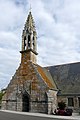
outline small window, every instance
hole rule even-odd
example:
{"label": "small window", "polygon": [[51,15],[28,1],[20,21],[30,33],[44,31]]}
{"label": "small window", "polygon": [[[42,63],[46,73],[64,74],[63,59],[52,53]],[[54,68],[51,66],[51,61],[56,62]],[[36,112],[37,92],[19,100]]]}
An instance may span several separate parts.
{"label": "small window", "polygon": [[68,106],[74,106],[74,103],[73,98],[68,98]]}

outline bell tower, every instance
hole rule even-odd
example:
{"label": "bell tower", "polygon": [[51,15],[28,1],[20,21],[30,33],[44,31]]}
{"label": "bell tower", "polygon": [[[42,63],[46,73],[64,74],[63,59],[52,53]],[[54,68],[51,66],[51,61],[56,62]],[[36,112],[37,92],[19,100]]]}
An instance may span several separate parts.
{"label": "bell tower", "polygon": [[31,11],[30,11],[26,21],[24,27],[22,35],[22,50],[20,51],[21,55],[21,62],[25,62],[30,61],[34,63],[36,63],[37,60],[36,59],[37,53],[38,55],[37,50],[37,42],[36,44],[37,40],[37,35],[35,27],[35,25],[32,15]]}

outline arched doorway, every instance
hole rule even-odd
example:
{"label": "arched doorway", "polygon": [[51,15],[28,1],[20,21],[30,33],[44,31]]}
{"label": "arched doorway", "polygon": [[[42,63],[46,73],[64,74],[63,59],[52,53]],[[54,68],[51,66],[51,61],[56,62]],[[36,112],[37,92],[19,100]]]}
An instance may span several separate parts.
{"label": "arched doorway", "polygon": [[27,112],[29,112],[30,105],[29,104],[29,95],[26,93],[24,93],[22,97],[23,107],[22,111]]}
{"label": "arched doorway", "polygon": [[45,94],[45,113],[48,113],[48,97],[46,91]]}

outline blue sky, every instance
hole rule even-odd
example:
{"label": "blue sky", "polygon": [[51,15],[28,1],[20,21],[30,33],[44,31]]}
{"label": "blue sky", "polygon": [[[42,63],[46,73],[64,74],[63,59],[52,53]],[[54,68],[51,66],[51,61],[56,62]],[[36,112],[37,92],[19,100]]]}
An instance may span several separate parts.
{"label": "blue sky", "polygon": [[0,89],[2,89],[7,86],[9,82],[14,74],[20,63],[20,55],[19,51],[21,50],[22,32],[24,25],[26,19],[29,12],[30,7],[30,3],[32,7],[32,12],[34,19],[36,27],[37,32],[38,50],[39,55],[38,56],[38,64],[42,65],[43,66],[56,65],[75,62],[80,62],[80,0],[32,0],[0,0],[0,48]]}

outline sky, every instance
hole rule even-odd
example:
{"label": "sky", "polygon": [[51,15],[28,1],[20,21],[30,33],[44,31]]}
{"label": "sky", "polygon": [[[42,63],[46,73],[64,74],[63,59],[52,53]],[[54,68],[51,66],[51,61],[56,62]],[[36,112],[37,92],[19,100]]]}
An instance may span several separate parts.
{"label": "sky", "polygon": [[50,66],[64,64],[76,62],[80,62],[80,0],[0,0],[0,89],[2,89],[6,87],[9,83],[16,70],[19,66],[21,59],[20,53],[19,52],[21,49],[22,35],[22,31],[30,9],[30,3],[32,10],[31,8],[32,13],[35,23],[37,34],[37,43],[38,49],[37,47],[38,54],[37,61],[39,65],[44,66]]}

